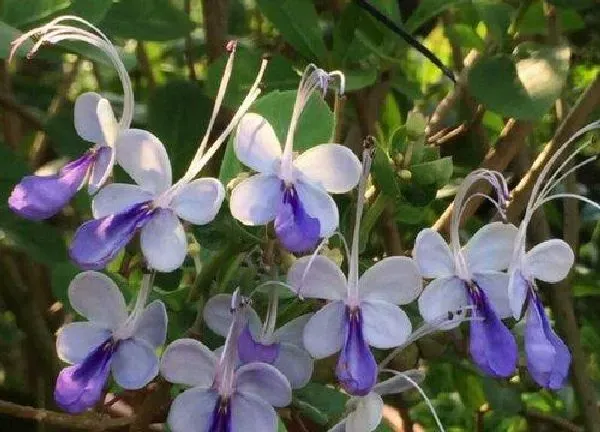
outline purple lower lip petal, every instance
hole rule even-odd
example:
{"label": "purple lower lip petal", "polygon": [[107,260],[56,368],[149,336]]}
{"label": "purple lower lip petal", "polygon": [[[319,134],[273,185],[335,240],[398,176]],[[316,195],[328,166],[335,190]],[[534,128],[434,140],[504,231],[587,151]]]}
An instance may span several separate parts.
{"label": "purple lower lip petal", "polygon": [[79,189],[95,159],[95,155],[92,151],[88,151],[80,158],[64,166],[57,175],[45,176],[28,176],[23,178],[20,183],[15,186],[8,201],[9,207],[20,216],[32,220],[41,220],[49,218],[58,213],[71,199]]}
{"label": "purple lower lip petal", "polygon": [[80,363],[63,369],[58,376],[54,393],[54,397],[57,404],[66,411],[72,413],[80,413],[93,406],[97,403],[100,398],[109,374],[112,357],[118,345],[109,339],[95,349]]}
{"label": "purple lower lip petal", "polygon": [[473,304],[477,309],[477,313],[484,320],[472,320],[470,326],[471,331],[470,338],[470,352],[474,362],[487,374],[497,377],[506,377],[511,375],[515,370],[517,359],[517,347],[514,337],[498,317],[484,292],[479,287],[467,290]]}
{"label": "purple lower lip petal", "polygon": [[89,221],[80,226],[74,236],[69,251],[71,257],[81,268],[97,270],[105,267],[130,240],[138,229],[148,222],[154,212],[148,201],[133,206],[122,213],[107,216],[103,218]]}
{"label": "purple lower lip petal", "polygon": [[262,362],[269,364],[273,364],[279,355],[279,344],[275,343],[267,345],[255,341],[251,333],[248,325],[247,324],[244,330],[238,339],[238,355],[242,363]]}
{"label": "purple lower lip petal", "polygon": [[342,386],[349,394],[356,396],[363,396],[369,393],[375,384],[377,379],[377,364],[368,344],[364,339],[362,326],[363,326],[360,308],[351,309],[347,305],[345,315],[345,340],[338,361],[336,368],[336,375]]}
{"label": "purple lower lip petal", "polygon": [[320,236],[320,224],[318,219],[311,217],[306,213],[297,193],[294,187],[286,187],[283,183],[281,187],[285,188],[282,201],[279,205],[274,223],[275,231],[278,238],[285,248],[292,252],[304,252],[313,249],[318,243]]}
{"label": "purple lower lip petal", "polygon": [[212,420],[210,424],[209,428],[207,432],[231,432],[231,405],[228,400],[225,400],[221,398],[218,398],[215,405],[212,415]]}

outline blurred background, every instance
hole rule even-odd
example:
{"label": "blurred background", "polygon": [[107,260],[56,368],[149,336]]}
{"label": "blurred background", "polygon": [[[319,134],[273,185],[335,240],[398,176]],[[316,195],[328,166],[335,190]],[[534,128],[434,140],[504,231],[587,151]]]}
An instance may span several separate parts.
{"label": "blurred background", "polygon": [[[418,231],[433,224],[446,235],[448,208],[460,179],[475,168],[484,167],[505,172],[512,186],[522,185],[509,206],[509,219],[518,222],[533,184],[525,176],[540,173],[533,161],[542,160],[579,128],[600,117],[600,3],[595,0],[371,0],[370,4],[425,45],[457,75],[455,85],[431,62],[352,0],[0,0],[0,431],[123,430],[160,430],[168,405],[169,396],[156,382],[141,392],[125,392],[113,386],[97,417],[85,415],[82,423],[44,411],[18,408],[29,406],[56,412],[51,393],[60,364],[54,349],[55,332],[63,323],[77,319],[65,296],[69,281],[80,271],[68,260],[67,245],[75,229],[91,216],[89,195],[84,191],[57,217],[38,223],[22,220],[10,212],[6,202],[14,185],[27,173],[52,173],[88,148],[73,128],[73,101],[83,91],[99,91],[121,112],[122,86],[106,58],[88,46],[67,43],[42,48],[34,58],[26,59],[22,50],[10,64],[7,57],[13,38],[62,14],[77,14],[97,25],[118,47],[133,82],[136,99],[134,126],[151,131],[165,143],[177,179],[185,170],[205,129],[226,59],[225,43],[233,38],[239,42],[234,70],[218,125],[222,129],[252,83],[263,54],[271,58],[263,83],[263,96],[254,106],[284,135],[300,73],[308,63],[346,74],[346,96],[340,100],[313,101],[303,116],[296,145],[299,150],[333,138],[359,153],[366,134],[376,137],[377,150],[361,234],[362,264],[364,268],[383,255],[409,255]],[[579,255],[569,281],[539,288],[553,320],[574,356],[569,384],[557,393],[538,389],[523,365],[510,380],[495,380],[482,375],[468,359],[467,327],[427,337],[407,348],[391,365],[399,371],[420,366],[428,372],[423,386],[448,431],[600,431],[598,396],[600,376],[600,211],[577,203],[556,201],[546,206],[531,226],[530,240],[538,242],[550,235],[567,240]],[[237,285],[248,290],[265,279],[284,276],[292,257],[269,251],[269,232],[247,229],[233,220],[226,204],[214,224],[188,230],[194,246],[183,269],[157,277],[153,295],[169,306],[169,341],[188,333],[215,348],[222,342],[197,320],[197,311],[212,293],[232,291]],[[346,397],[333,387],[333,359],[317,362],[313,383],[295,393],[293,406],[280,411],[280,431],[325,431],[343,415]],[[382,431],[437,430],[426,405],[415,390],[388,399]],[[137,289],[143,263],[134,242],[106,270],[117,281],[128,299]],[[565,180],[563,189],[600,201],[600,164],[596,161]],[[243,175],[229,143],[204,171],[230,185]],[[496,215],[493,208],[474,200],[462,227],[465,238]],[[283,295],[280,317],[282,322],[309,310],[315,305]],[[340,228],[349,240],[355,199],[350,195],[337,197],[341,217]],[[342,262],[341,245],[334,240],[324,252]],[[598,153],[600,145],[594,141],[580,158]],[[421,321],[415,304],[408,308],[414,325]],[[129,416],[135,420],[110,423],[106,416]],[[508,323],[519,336],[523,324]]]}

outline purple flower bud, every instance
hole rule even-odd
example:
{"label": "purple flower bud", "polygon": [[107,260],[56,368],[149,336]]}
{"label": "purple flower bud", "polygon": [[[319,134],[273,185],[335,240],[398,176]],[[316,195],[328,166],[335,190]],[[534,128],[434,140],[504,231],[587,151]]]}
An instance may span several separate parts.
{"label": "purple flower bud", "polygon": [[243,363],[262,362],[272,365],[279,356],[280,347],[280,343],[264,344],[256,342],[252,336],[249,325],[246,326],[238,338],[238,356]]}
{"label": "purple flower bud", "polygon": [[360,308],[353,309],[347,306],[345,313],[345,335],[344,344],[341,351],[336,368],[336,376],[345,390],[350,394],[356,396],[363,396],[368,394],[376,383],[377,377],[377,364],[368,344],[365,339],[363,333],[363,323],[362,314]]}
{"label": "purple flower bud", "polygon": [[310,216],[306,213],[294,186],[286,188],[282,182],[282,188],[285,188],[282,200],[279,205],[274,223],[275,231],[279,239],[285,248],[292,252],[304,252],[309,250],[315,248],[319,241],[320,235],[320,224],[318,219]]}
{"label": "purple flower bud", "polygon": [[472,303],[476,307],[477,313],[484,320],[473,320],[470,324],[470,352],[474,361],[483,371],[492,376],[499,377],[506,377],[511,375],[515,370],[517,359],[517,348],[515,340],[512,334],[499,318],[483,290],[478,287],[467,290]]}
{"label": "purple flower bud", "polygon": [[78,413],[82,412],[96,404],[102,395],[102,391],[109,375],[112,358],[117,346],[112,339],[108,339],[91,352],[81,363],[63,369],[58,376],[54,393],[54,397],[57,404],[66,411],[73,413]]}
{"label": "purple flower bud", "polygon": [[97,153],[89,150],[80,158],[65,165],[57,175],[45,176],[26,176],[15,186],[8,200],[9,208],[20,216],[32,220],[43,220],[55,215],[67,204],[79,189],[84,181],[90,168],[94,162]]}
{"label": "purple flower bud", "polygon": [[533,379],[540,385],[546,388],[557,390],[563,386],[568,374],[571,357],[569,350],[562,340],[558,337],[551,327],[541,302],[536,294],[530,294],[526,316],[525,339],[525,349],[527,356],[527,367]]}

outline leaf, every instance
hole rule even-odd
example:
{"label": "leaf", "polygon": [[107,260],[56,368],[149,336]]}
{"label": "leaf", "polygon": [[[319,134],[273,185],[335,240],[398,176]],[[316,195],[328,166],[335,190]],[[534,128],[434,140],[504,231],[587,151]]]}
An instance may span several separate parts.
{"label": "leaf", "polygon": [[297,405],[306,415],[310,417],[318,423],[323,424],[327,423],[329,418],[337,418],[344,412],[348,396],[330,387],[317,383],[311,382],[301,389],[294,392],[294,399],[293,404]]}
{"label": "leaf", "polygon": [[506,37],[508,29],[511,23],[514,10],[514,8],[505,3],[493,0],[477,0],[474,4],[475,9],[491,34],[497,42],[501,42]]}
{"label": "leaf", "polygon": [[51,271],[51,285],[53,296],[70,310],[70,303],[68,297],[68,286],[76,275],[82,271],[68,260],[67,262],[59,263],[52,266]]}
{"label": "leaf", "polygon": [[465,48],[471,48],[479,51],[483,51],[485,47],[485,44],[483,40],[471,26],[464,24],[455,24],[445,28],[445,30],[449,38],[459,46]]}
{"label": "leaf", "polygon": [[382,150],[379,146],[377,146],[374,159],[373,160],[373,177],[383,193],[394,200],[398,200],[401,196],[401,192],[396,173],[395,168],[386,152]]}
{"label": "leaf", "polygon": [[[532,4],[525,14],[519,26],[519,34],[526,35],[548,35],[548,28],[547,19],[544,12],[542,2]],[[572,8],[567,8],[563,9],[557,8],[556,10],[558,26],[560,27],[561,31],[567,33],[576,31],[586,27],[584,19],[581,14]]]}
{"label": "leaf", "polygon": [[11,25],[17,27],[22,28],[31,23],[42,20],[52,14],[66,8],[69,4],[69,0],[4,0],[2,3],[2,20]]}
{"label": "leaf", "polygon": [[413,33],[430,20],[450,8],[459,4],[468,2],[468,0],[421,0],[417,8],[405,23],[405,27],[409,33]]}
{"label": "leaf", "polygon": [[530,45],[521,45],[516,54],[525,53],[524,58],[517,60],[514,56],[500,55],[483,57],[475,64],[470,72],[468,83],[470,91],[475,98],[489,109],[501,114],[523,120],[535,120],[541,118],[548,110],[560,95],[566,80],[569,67],[570,49],[566,47],[534,47]]}
{"label": "leaf", "polygon": [[561,7],[565,8],[580,9],[584,9],[591,8],[594,4],[594,0],[546,0],[551,4]]}
{"label": "leaf", "polygon": [[102,21],[100,27],[107,32],[118,37],[152,41],[163,41],[180,38],[186,35],[193,29],[194,25],[183,11],[176,8],[167,0],[126,0],[114,4]]}
{"label": "leaf", "polygon": [[473,411],[477,411],[486,403],[486,399],[482,383],[479,376],[466,372],[459,368],[453,368],[453,379],[462,401],[469,410]]}
{"label": "leaf", "polygon": [[318,15],[312,2],[308,1],[288,0],[256,0],[261,11],[277,28],[285,39],[301,54],[308,59],[324,61],[327,55],[327,50],[323,41],[320,28]]}
{"label": "leaf", "polygon": [[98,23],[104,18],[113,5],[113,0],[73,0],[68,10],[68,13],[74,15],[81,17],[93,23]]}
{"label": "leaf", "polygon": [[488,402],[492,410],[499,411],[505,415],[513,415],[517,414],[522,410],[523,404],[521,400],[519,392],[514,388],[501,384],[493,379],[486,376],[483,380],[483,388]]}
{"label": "leaf", "polygon": [[453,170],[452,157],[444,157],[444,158],[428,162],[412,165],[410,169],[412,173],[412,179],[417,183],[421,185],[435,185],[438,187],[445,185],[452,176]]}
{"label": "leaf", "polygon": [[173,167],[173,178],[177,179],[183,175],[197,150],[199,142],[204,134],[213,103],[205,96],[203,91],[196,82],[179,80],[170,80],[164,85],[159,87],[151,94],[148,104],[148,129],[158,136],[165,146]]}
{"label": "leaf", "polygon": [[[0,59],[4,59],[8,58],[10,51],[11,46],[11,42],[20,36],[22,32],[0,20]],[[30,50],[33,46],[32,40],[28,40],[16,51],[15,56],[18,57],[25,57]]]}
{"label": "leaf", "polygon": [[[236,51],[231,77],[224,99],[224,105],[232,109],[237,109],[253,84],[263,56],[257,51],[241,46]],[[293,66],[289,61],[280,55],[275,54],[271,57],[261,83],[262,89],[266,93],[272,90],[283,90],[296,88],[299,80],[298,74],[294,71]],[[227,59],[229,54],[224,54],[208,66],[205,90],[207,95],[213,99],[216,97]]]}
{"label": "leaf", "polygon": [[[333,114],[327,105],[319,95],[313,94],[300,117],[294,140],[294,151],[302,152],[316,145],[329,142],[334,129],[334,118]],[[266,118],[274,129],[280,143],[284,143],[288,128],[297,91],[291,90],[282,92],[278,91],[271,92],[256,101],[250,111],[261,115]],[[242,171],[243,167],[236,157],[233,148],[234,134],[229,139],[221,167],[219,177],[225,186]]]}

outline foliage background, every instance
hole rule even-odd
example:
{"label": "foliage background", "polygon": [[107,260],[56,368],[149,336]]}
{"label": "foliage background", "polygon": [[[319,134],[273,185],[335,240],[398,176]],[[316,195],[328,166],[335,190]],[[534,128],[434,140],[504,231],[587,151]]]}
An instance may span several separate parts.
{"label": "foliage background", "polygon": [[[66,300],[66,287],[78,270],[67,258],[66,246],[75,228],[90,216],[90,200],[84,191],[58,216],[45,223],[26,222],[9,213],[6,203],[12,187],[24,174],[39,170],[50,172],[87,148],[72,128],[73,101],[82,91],[99,90],[118,108],[122,100],[120,81],[104,60],[89,48],[74,44],[43,48],[34,59],[6,60],[12,38],[65,12],[80,15],[98,25],[119,46],[134,83],[137,100],[134,125],[157,134],[167,147],[177,177],[185,170],[206,125],[224,62],[226,40],[238,39],[239,50],[226,102],[229,111],[241,100],[264,53],[272,57],[264,82],[264,95],[252,109],[265,115],[282,135],[290,115],[299,73],[309,61],[327,69],[341,69],[347,76],[347,92],[336,121],[330,107],[314,99],[302,118],[295,148],[302,149],[335,138],[359,153],[364,135],[375,135],[378,146],[368,204],[362,228],[362,263],[365,267],[384,254],[409,254],[418,230],[432,225],[444,230],[448,207],[457,184],[466,173],[481,165],[507,173],[511,186],[521,185],[510,204],[509,215],[516,222],[528,198],[528,174],[537,175],[533,161],[589,121],[600,118],[600,3],[594,0],[372,0],[372,4],[419,39],[457,73],[457,86],[400,38],[349,0],[0,0],[0,365],[0,400],[53,410],[52,389],[59,363],[54,350],[54,333],[62,323],[75,318]],[[532,226],[531,239],[539,241],[549,234],[564,237],[578,252],[577,264],[569,282],[543,288],[544,299],[574,356],[572,378],[566,388],[556,393],[538,389],[522,366],[510,381],[493,380],[481,375],[468,360],[465,328],[428,337],[407,348],[392,364],[400,370],[420,365],[428,370],[424,387],[449,431],[509,431],[600,430],[597,400],[600,381],[600,215],[584,205],[557,202],[547,206]],[[222,342],[197,320],[197,311],[210,295],[240,286],[248,291],[261,281],[284,275],[292,257],[272,252],[267,231],[246,229],[233,220],[226,205],[213,225],[189,230],[200,246],[192,248],[184,269],[158,277],[153,295],[169,305],[169,340],[188,333],[215,347]],[[281,431],[325,430],[343,413],[345,397],[331,386],[333,361],[318,361],[313,383],[296,393],[292,407],[281,411]],[[413,391],[385,401],[391,407],[380,430],[403,430],[435,430],[433,420],[417,392]],[[139,394],[119,392],[123,399],[114,409],[127,405],[136,409],[131,430],[146,430],[149,422],[163,422],[169,389],[160,381]],[[142,263],[134,243],[106,270],[130,297],[138,285]],[[599,165],[596,161],[565,182],[565,187],[600,201]],[[229,145],[204,173],[219,176],[226,184],[242,174]],[[1,402],[0,430],[67,430],[71,427],[14,419]],[[495,215],[490,207],[474,205],[463,227],[465,237]],[[315,304],[284,297],[280,311],[280,323],[311,309]],[[348,235],[354,209],[352,195],[339,197],[342,232]],[[334,241],[326,252],[341,259],[340,245]],[[410,311],[414,326],[420,321],[415,307]],[[218,119],[222,128],[231,113],[227,111]],[[107,419],[99,416],[94,428]]]}

